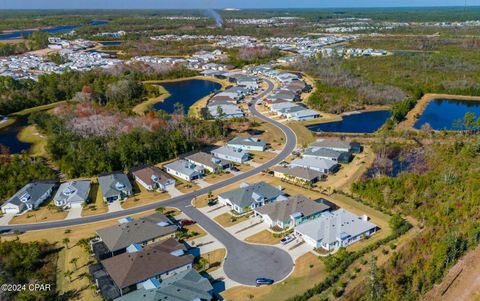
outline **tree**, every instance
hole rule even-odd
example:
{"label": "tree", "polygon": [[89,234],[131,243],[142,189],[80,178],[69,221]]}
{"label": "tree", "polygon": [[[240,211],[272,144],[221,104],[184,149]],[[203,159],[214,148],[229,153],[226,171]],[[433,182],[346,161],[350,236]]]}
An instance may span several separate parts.
{"label": "tree", "polygon": [[371,267],[368,280],[367,288],[367,292],[366,296],[368,301],[378,301],[385,300],[386,287],[385,278],[385,272],[383,269],[379,269],[376,264],[375,260],[371,260]]}
{"label": "tree", "polygon": [[463,122],[464,128],[467,130],[471,130],[475,123],[476,116],[475,115],[473,112],[468,112],[464,115]]}
{"label": "tree", "polygon": [[70,239],[66,237],[66,238],[63,239],[62,242],[66,247],[68,250],[69,248],[68,244],[70,243]]}
{"label": "tree", "polygon": [[165,212],[166,208],[164,207],[158,207],[154,210],[163,214]]}
{"label": "tree", "polygon": [[77,265],[78,259],[79,258],[75,257],[71,259],[70,262],[70,263],[74,265],[76,270],[78,269]]}

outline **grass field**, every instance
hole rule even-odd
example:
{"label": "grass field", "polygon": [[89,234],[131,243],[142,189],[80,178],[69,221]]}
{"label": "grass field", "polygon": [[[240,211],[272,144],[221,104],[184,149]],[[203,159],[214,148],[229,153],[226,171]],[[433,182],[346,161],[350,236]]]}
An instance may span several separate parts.
{"label": "grass field", "polygon": [[99,185],[96,183],[92,183],[91,186],[90,195],[91,203],[87,205],[86,206],[82,211],[82,216],[86,216],[99,214],[108,212],[108,206],[103,200],[103,199]]}
{"label": "grass field", "polygon": [[214,220],[220,224],[221,226],[226,227],[224,228],[230,227],[243,221],[249,220],[248,219],[248,215],[243,215],[238,217],[234,217],[233,215],[228,212],[227,212],[215,217]]}
{"label": "grass field", "polygon": [[297,146],[302,147],[304,147],[311,143],[315,141],[315,135],[309,130],[301,123],[296,121],[289,121],[285,124],[288,126],[293,130],[297,138]]}
{"label": "grass field", "polygon": [[267,230],[263,230],[253,235],[246,238],[245,240],[246,242],[273,245],[280,243],[280,238],[275,238],[272,232],[271,232]]}
{"label": "grass field", "polygon": [[147,110],[149,106],[162,101],[170,96],[169,92],[162,86],[158,84],[158,90],[159,88],[160,95],[157,97],[150,98],[145,101],[138,104],[132,109],[132,111],[139,115],[143,115]]}
{"label": "grass field", "polygon": [[35,156],[48,157],[46,149],[47,142],[46,138],[42,136],[34,125],[29,125],[24,128],[19,132],[18,137],[20,141],[32,144],[32,145],[29,151],[30,155]]}

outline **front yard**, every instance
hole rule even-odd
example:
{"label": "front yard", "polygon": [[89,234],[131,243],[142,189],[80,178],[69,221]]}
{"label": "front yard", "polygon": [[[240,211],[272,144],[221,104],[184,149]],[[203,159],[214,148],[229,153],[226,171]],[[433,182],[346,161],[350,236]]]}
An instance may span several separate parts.
{"label": "front yard", "polygon": [[92,181],[90,193],[89,199],[90,197],[91,202],[84,207],[82,211],[82,216],[87,216],[100,214],[108,212],[108,205],[104,202],[98,183],[93,183]]}
{"label": "front yard", "polygon": [[249,215],[247,214],[239,216],[232,215],[231,213],[227,212],[222,214],[215,217],[214,220],[218,223],[225,228],[230,227],[243,221],[249,220],[248,219]]}
{"label": "front yard", "polygon": [[281,238],[279,234],[278,236],[267,230],[263,230],[253,235],[246,238],[245,241],[251,243],[258,243],[262,244],[275,245],[279,243]]}
{"label": "front yard", "polygon": [[50,221],[61,220],[65,219],[69,212],[57,208],[54,204],[53,200],[47,203],[46,202],[36,210],[26,212],[19,216],[15,216],[10,222],[10,224],[25,224],[41,222]]}

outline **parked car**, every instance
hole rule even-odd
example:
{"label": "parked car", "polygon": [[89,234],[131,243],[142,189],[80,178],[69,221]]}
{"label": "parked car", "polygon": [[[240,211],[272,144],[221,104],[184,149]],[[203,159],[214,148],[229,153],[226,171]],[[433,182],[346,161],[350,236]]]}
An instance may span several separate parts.
{"label": "parked car", "polygon": [[256,284],[257,286],[264,285],[272,285],[274,282],[274,280],[266,278],[257,278],[256,280]]}
{"label": "parked car", "polygon": [[239,172],[239,169],[237,167],[233,166],[230,168],[230,170],[235,172]]}
{"label": "parked car", "polygon": [[293,241],[294,239],[295,241],[295,236],[296,235],[292,234],[290,235],[289,235],[285,237],[280,241],[282,245],[285,245]]}
{"label": "parked car", "polygon": [[181,219],[179,223],[181,227],[192,225],[196,223],[195,221],[187,219]]}

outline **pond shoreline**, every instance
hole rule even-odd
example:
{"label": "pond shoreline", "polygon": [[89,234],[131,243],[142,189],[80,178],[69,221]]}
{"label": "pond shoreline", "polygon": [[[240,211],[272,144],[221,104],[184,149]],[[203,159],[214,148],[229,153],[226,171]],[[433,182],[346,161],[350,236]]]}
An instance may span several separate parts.
{"label": "pond shoreline", "polygon": [[480,101],[480,96],[452,95],[454,94],[443,94],[427,93],[423,97],[419,99],[416,105],[413,109],[409,111],[405,118],[405,120],[398,124],[396,128],[398,130],[410,130],[419,131],[414,126],[428,105],[432,100],[441,99],[454,100],[458,100],[460,101],[465,100]]}

